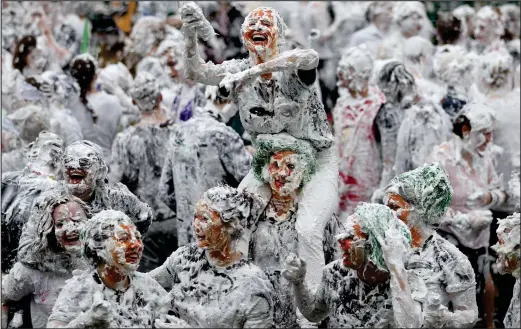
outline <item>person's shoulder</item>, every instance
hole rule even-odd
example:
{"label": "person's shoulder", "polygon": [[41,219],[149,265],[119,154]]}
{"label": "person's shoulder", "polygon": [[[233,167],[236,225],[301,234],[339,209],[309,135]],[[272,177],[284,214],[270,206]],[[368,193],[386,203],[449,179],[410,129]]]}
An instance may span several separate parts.
{"label": "person's shoulder", "polygon": [[452,243],[437,234],[436,233],[432,240],[432,242],[436,247],[438,250],[446,253],[452,257],[454,259],[464,260],[468,260],[466,256]]}

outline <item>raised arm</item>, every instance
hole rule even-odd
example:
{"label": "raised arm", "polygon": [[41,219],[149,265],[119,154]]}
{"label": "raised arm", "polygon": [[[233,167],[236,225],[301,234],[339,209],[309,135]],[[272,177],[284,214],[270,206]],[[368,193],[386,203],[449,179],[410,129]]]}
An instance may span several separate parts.
{"label": "raised arm", "polygon": [[208,85],[218,85],[227,72],[238,72],[241,61],[233,60],[227,61],[222,64],[216,65],[211,62],[205,63],[199,54],[197,39],[199,35],[203,40],[209,40],[215,33],[212,26],[204,16],[200,7],[193,2],[189,2],[180,9],[181,17],[183,24],[181,29],[184,35],[185,45],[185,50],[184,54],[186,66],[186,77],[191,80]]}
{"label": "raised arm", "polygon": [[324,275],[315,295],[311,291],[307,286],[304,279],[306,271],[306,263],[293,253],[287,256],[284,269],[282,273],[287,280],[293,284],[295,298],[298,308],[304,317],[310,321],[314,322],[318,322],[324,319],[328,316],[329,312],[324,296],[325,290]]}

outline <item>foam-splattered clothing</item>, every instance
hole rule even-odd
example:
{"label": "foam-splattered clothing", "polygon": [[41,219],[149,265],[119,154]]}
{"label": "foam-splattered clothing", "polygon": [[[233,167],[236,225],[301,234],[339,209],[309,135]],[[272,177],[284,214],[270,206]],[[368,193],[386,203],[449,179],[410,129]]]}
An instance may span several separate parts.
{"label": "foam-splattered clothing", "polygon": [[14,263],[23,227],[28,220],[35,200],[42,192],[49,190],[56,186],[56,182],[50,178],[31,173],[28,167],[24,170],[6,173],[2,174],[1,203],[2,216],[1,219],[2,271],[6,272],[11,268]]}
{"label": "foam-splattered clothing", "polygon": [[130,284],[124,292],[113,290],[105,286],[99,277],[96,270],[86,270],[76,274],[67,282],[57,300],[48,321],[58,321],[68,324],[90,309],[93,303],[94,294],[99,291],[103,294],[103,300],[110,304],[110,310],[113,317],[109,324],[109,328],[152,328],[156,320],[167,311],[168,301],[167,292],[154,280],[147,274],[136,272],[130,275]]}
{"label": "foam-splattered clothing", "polygon": [[405,110],[398,105],[390,103],[386,103],[381,108],[376,117],[375,121],[381,140],[381,158],[383,163],[383,167],[380,184],[380,188],[384,188],[395,175],[393,169],[397,152],[397,136],[405,114]]}
{"label": "foam-splattered clothing", "polygon": [[[317,149],[327,149],[333,144],[333,138],[322,103],[318,95],[318,90],[315,83],[316,77],[316,69],[307,71],[303,70],[274,72],[270,80],[266,80],[260,77],[242,87],[239,91],[235,90],[231,96],[239,108],[241,120],[244,127],[253,138],[259,134],[274,134],[285,132],[297,138],[307,140]],[[245,70],[253,66],[250,59],[244,60],[229,60],[218,66],[210,66],[212,76],[224,73],[237,73]],[[222,87],[220,91],[223,97],[230,97]],[[209,82],[217,85],[218,81]]]}
{"label": "foam-splattered clothing", "polygon": [[411,291],[417,300],[425,305],[427,302],[427,293],[436,293],[440,295],[442,305],[449,307],[449,294],[461,292],[468,290],[476,290],[476,284],[474,271],[467,257],[454,245],[435,233],[425,240],[422,246],[415,249],[408,259],[405,265],[409,276],[409,280],[411,287]]}
{"label": "foam-splattered clothing", "polygon": [[393,316],[390,286],[388,281],[372,286],[368,285],[358,278],[357,272],[344,266],[341,260],[337,260],[328,264],[324,269],[322,275],[322,280],[313,301],[309,301],[313,305],[312,310],[312,314],[303,314],[309,319],[313,321],[319,321],[329,316],[328,325],[329,328],[388,328],[393,327]]}
{"label": "foam-splattered clothing", "polygon": [[521,311],[521,299],[520,282],[521,282],[519,278],[517,278],[515,283],[513,292],[513,296],[511,300],[510,305],[503,321],[505,328],[519,328],[521,325],[520,315]]}
{"label": "foam-splattered clothing", "polygon": [[452,130],[452,124],[447,114],[440,108],[431,102],[417,104],[406,111],[397,136],[397,142],[396,157],[393,169],[396,175],[415,169],[423,165],[435,146],[449,139],[453,136]]}
{"label": "foam-splattered clothing", "polygon": [[44,272],[34,269],[17,262],[13,267],[8,275],[3,278],[2,283],[2,299],[5,301],[19,301],[24,297],[32,294],[31,303],[30,302],[31,317],[33,328],[46,328],[47,320],[62,288],[65,284],[65,281],[72,277],[72,274]]}
{"label": "foam-splattered clothing", "polygon": [[[479,190],[489,191],[498,188],[500,184],[499,178],[495,170],[490,153],[485,152],[483,156],[473,154],[473,171],[465,160],[462,158],[461,153],[462,143],[460,138],[456,136],[453,139],[436,147],[428,158],[427,162],[440,162],[447,172],[453,189],[453,195],[450,206],[453,211],[449,211],[446,216],[456,217],[458,212],[465,214],[472,212],[474,209],[469,208],[466,204],[468,197],[473,193]],[[461,226],[457,225],[443,225],[439,228],[456,236],[459,242],[470,248],[475,249],[488,246],[490,234],[490,226],[474,229],[466,225]]]}
{"label": "foam-splattered clothing", "polygon": [[381,171],[381,161],[373,127],[375,118],[381,106],[385,101],[385,97],[377,87],[370,86],[367,98],[353,99],[349,93],[343,88],[339,89],[340,95],[333,112],[335,127],[335,137],[339,161],[339,171],[340,179],[339,190],[340,196],[339,213],[340,219],[352,214],[358,202],[369,202],[375,189],[379,187]]}
{"label": "foam-splattered clothing", "polygon": [[198,248],[194,243],[180,248],[170,256],[164,264],[150,273],[163,287],[172,289],[173,298],[172,302],[173,310],[180,308],[189,310],[189,314],[180,313],[180,318],[195,327],[222,328],[242,328],[251,327],[268,328],[273,326],[273,288],[264,273],[258,267],[247,261],[242,260],[231,266],[225,268],[211,266],[203,250]]}
{"label": "foam-splattered clothing", "polygon": [[[155,218],[144,241],[145,245],[141,267],[142,271],[150,270],[162,264],[178,245],[175,241],[175,213],[169,208],[157,197],[162,169],[166,155],[165,146],[168,141],[171,130],[167,127],[156,125],[142,126],[130,127],[118,134],[112,147],[111,177],[113,181],[119,181],[126,185],[141,201],[147,203],[154,213]],[[158,238],[155,233],[168,234],[168,246],[165,241],[151,241]],[[163,228],[161,233],[155,230],[155,226]],[[165,226],[166,222],[172,225]]]}
{"label": "foam-splattered clothing", "polygon": [[211,117],[202,116],[193,118],[184,123],[177,124],[174,128],[168,143],[166,159],[162,169],[159,192],[162,199],[176,214],[177,222],[178,244],[182,246],[194,241],[192,229],[192,222],[196,204],[204,192],[211,188],[223,183],[236,187],[240,181],[244,178],[250,169],[251,163],[251,155],[247,152],[239,135],[231,128]]}
{"label": "foam-splattered clothing", "polygon": [[[298,326],[297,319],[297,307],[295,303],[291,283],[281,276],[281,271],[287,256],[291,253],[299,254],[299,237],[295,226],[297,218],[296,211],[296,206],[289,213],[287,220],[280,222],[266,213],[260,218],[256,228],[252,233],[252,237],[250,241],[250,247],[249,256],[253,263],[260,267],[266,274],[275,288],[274,322],[276,327],[287,328]],[[328,223],[324,233],[323,250],[326,264],[335,259],[335,254],[337,243],[335,236],[338,232],[339,222],[336,216],[333,216]],[[304,255],[299,256],[307,262],[311,261]]]}

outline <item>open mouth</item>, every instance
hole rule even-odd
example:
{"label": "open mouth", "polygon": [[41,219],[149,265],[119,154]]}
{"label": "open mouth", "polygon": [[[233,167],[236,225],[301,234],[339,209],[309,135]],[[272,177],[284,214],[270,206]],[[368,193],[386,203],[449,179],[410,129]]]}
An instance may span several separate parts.
{"label": "open mouth", "polygon": [[67,169],[68,183],[71,184],[80,184],[84,179],[87,175],[87,173],[85,170],[79,169]]}
{"label": "open mouth", "polygon": [[267,41],[267,36],[265,34],[261,33],[254,33],[252,36],[252,41],[255,43],[263,43]]}
{"label": "open mouth", "polygon": [[127,263],[135,264],[136,263],[139,261],[139,254],[136,252],[130,252],[125,255],[125,259]]}
{"label": "open mouth", "polygon": [[282,179],[284,178],[280,179],[276,179],[275,181],[275,185],[280,188],[281,187],[285,185],[286,183],[286,179]]}
{"label": "open mouth", "polygon": [[66,245],[75,245],[79,243],[79,235],[77,234],[69,234],[71,235],[66,235],[63,239],[63,244]]}

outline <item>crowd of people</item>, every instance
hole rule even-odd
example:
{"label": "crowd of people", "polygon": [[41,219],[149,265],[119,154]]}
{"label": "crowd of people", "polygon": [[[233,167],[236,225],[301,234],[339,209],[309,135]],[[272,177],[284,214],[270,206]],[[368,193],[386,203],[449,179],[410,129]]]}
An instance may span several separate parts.
{"label": "crowd of people", "polygon": [[2,328],[244,328],[248,327],[277,328],[472,328],[517,327],[521,326],[520,172],[521,107],[520,70],[520,9],[518,3],[462,5],[427,16],[431,2],[407,1],[182,2],[178,1],[2,1],[2,107],[1,270]]}

